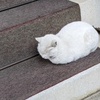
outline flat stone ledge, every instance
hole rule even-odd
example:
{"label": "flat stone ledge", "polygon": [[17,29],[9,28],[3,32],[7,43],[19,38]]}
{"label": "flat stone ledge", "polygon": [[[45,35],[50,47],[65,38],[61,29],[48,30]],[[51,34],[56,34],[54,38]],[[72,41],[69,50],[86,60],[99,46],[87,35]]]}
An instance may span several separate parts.
{"label": "flat stone ledge", "polygon": [[[40,0],[35,2],[22,6],[12,9],[2,12],[0,12],[0,31],[6,28],[18,25],[22,23],[24,23],[28,21],[29,20],[35,19],[42,16],[47,15],[51,13],[58,12],[60,10],[67,9],[75,5],[79,6],[77,4],[70,2],[67,0],[56,0],[58,1],[54,0],[53,1],[51,0]],[[19,0],[16,0],[17,3]]]}
{"label": "flat stone ledge", "polygon": [[46,34],[53,33],[55,34],[56,33],[65,25],[70,22],[80,20],[79,8],[77,4],[76,6],[71,7],[68,9],[64,9],[60,11],[59,10],[55,13],[45,16],[44,17],[29,21],[20,25],[13,27],[9,28],[11,29],[4,30],[1,32],[0,33],[0,67],[1,69],[10,65],[13,63],[21,60],[32,56],[37,55],[37,49],[36,51],[37,45],[37,41],[36,43],[35,37],[40,36],[42,36]]}
{"label": "flat stone ledge", "polygon": [[4,11],[10,8],[20,5],[30,2],[34,1],[36,0],[0,0],[0,12],[3,11]]}
{"label": "flat stone ledge", "polygon": [[84,99],[82,100],[100,100],[100,91],[97,91],[97,92],[91,95],[90,95]]}
{"label": "flat stone ledge", "polygon": [[100,49],[97,49],[96,51],[92,53],[88,56],[78,60],[69,64],[63,65],[55,65],[51,63],[47,60],[42,59],[40,56],[35,57],[28,60],[20,63],[4,70],[0,71],[0,99],[3,100],[16,100],[17,97],[17,100],[24,100],[29,97],[34,95],[50,87],[55,85],[56,84],[65,80],[81,72],[99,63],[100,63]]}

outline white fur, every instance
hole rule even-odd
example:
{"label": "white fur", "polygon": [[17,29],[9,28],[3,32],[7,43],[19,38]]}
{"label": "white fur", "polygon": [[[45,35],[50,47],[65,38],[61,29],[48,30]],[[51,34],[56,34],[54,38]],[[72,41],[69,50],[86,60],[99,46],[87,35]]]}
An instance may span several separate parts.
{"label": "white fur", "polygon": [[89,24],[85,22],[77,21],[78,22],[73,22],[63,27],[56,35],[50,34],[44,35],[46,36],[36,38],[36,39],[39,43],[38,42],[38,47],[37,47],[39,54],[43,57],[41,58],[48,59],[53,63],[56,64],[64,64],[69,63],[85,56],[86,56],[92,52],[96,50],[99,44],[99,36],[96,30]]}

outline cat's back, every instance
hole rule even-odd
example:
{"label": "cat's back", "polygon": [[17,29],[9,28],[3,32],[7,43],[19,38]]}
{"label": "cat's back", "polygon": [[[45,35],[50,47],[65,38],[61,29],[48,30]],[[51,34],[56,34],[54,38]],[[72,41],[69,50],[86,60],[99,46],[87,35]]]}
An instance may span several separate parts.
{"label": "cat's back", "polygon": [[73,23],[68,24],[61,29],[57,35],[65,44],[70,46],[70,47],[75,49],[75,48],[79,50],[79,48],[85,50],[82,48],[85,48],[87,44],[88,47],[92,47],[93,43],[94,45],[98,43],[98,34],[96,30],[92,27],[93,26],[85,22],[79,21],[75,22],[71,22]]}
{"label": "cat's back", "polygon": [[75,22],[73,22],[64,26],[58,33],[57,35],[64,35],[62,36],[67,35],[79,35],[77,36],[84,34],[87,30],[91,30],[92,32],[93,28],[90,24],[89,24],[85,22],[79,21]]}

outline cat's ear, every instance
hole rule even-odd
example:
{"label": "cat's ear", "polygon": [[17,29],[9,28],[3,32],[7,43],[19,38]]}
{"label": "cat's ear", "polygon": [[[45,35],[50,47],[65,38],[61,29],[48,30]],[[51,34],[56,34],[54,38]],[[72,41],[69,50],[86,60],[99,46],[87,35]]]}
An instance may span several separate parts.
{"label": "cat's ear", "polygon": [[55,40],[54,39],[51,43],[52,48],[53,47],[56,47],[57,45],[57,41]]}
{"label": "cat's ear", "polygon": [[36,37],[35,40],[40,43],[40,42],[42,38],[43,37]]}

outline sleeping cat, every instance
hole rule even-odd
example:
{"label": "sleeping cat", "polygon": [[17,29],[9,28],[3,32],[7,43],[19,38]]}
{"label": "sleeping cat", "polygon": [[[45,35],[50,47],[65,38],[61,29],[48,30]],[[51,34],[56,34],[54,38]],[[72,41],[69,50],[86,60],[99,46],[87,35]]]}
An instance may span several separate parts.
{"label": "sleeping cat", "polygon": [[64,26],[56,35],[52,34],[48,34],[42,37],[39,37],[35,38],[38,42],[38,47],[37,47],[39,54],[43,57],[41,58],[48,59],[53,63],[56,64],[66,64],[76,60],[85,56],[86,56],[92,52],[96,50],[99,44],[99,36],[96,30],[89,24],[85,22],[79,21],[75,21],[77,22],[73,22]]}

